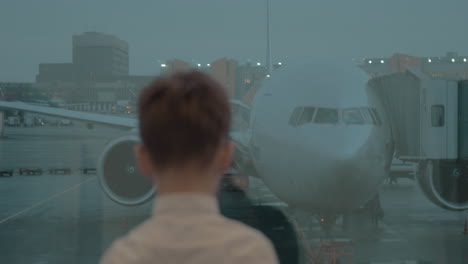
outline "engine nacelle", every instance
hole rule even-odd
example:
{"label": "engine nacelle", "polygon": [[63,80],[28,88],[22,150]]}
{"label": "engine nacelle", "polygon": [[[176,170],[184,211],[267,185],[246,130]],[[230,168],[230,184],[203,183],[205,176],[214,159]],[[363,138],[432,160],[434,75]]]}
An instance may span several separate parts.
{"label": "engine nacelle", "polygon": [[457,163],[457,162],[433,160],[429,160],[427,161],[422,161],[419,166],[419,171],[417,181],[421,189],[427,198],[437,205],[445,209],[454,210],[468,210],[468,172],[467,167]]}
{"label": "engine nacelle", "polygon": [[155,190],[151,181],[148,177],[143,176],[139,171],[134,155],[134,146],[141,141],[137,135],[126,135],[117,138],[109,142],[101,154],[99,162],[98,172],[98,176],[101,187],[107,196],[114,201],[120,204],[129,206],[138,205],[146,202],[152,198],[155,194]]}

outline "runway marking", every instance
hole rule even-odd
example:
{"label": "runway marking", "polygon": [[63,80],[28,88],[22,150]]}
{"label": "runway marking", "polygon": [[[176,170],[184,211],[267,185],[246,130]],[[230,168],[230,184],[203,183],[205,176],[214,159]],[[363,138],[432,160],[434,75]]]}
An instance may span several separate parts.
{"label": "runway marking", "polygon": [[402,236],[399,234],[391,228],[389,228],[391,227],[384,222],[382,221],[379,222],[380,225],[384,230],[386,232],[393,235]]}
{"label": "runway marking", "polygon": [[[383,239],[379,239],[375,240],[378,242],[385,243],[392,243],[409,242],[409,241],[405,239],[393,238],[381,238]],[[329,241],[334,242],[353,242],[354,240],[350,238],[346,238],[345,237],[341,238],[333,238]],[[312,243],[310,244],[315,244],[320,242],[324,240],[317,238],[311,238],[313,239],[308,239],[308,242]]]}
{"label": "runway marking", "polygon": [[288,205],[286,203],[282,202],[259,202],[258,205],[266,206],[281,207],[288,207]]}
{"label": "runway marking", "polygon": [[16,213],[1,220],[0,219],[0,224],[2,224],[6,222],[11,219],[16,217],[37,207],[62,195],[79,187],[84,184],[96,179],[96,176],[92,176],[92,178],[85,180],[70,187],[59,193],[57,193],[41,201],[40,201],[33,205]]}

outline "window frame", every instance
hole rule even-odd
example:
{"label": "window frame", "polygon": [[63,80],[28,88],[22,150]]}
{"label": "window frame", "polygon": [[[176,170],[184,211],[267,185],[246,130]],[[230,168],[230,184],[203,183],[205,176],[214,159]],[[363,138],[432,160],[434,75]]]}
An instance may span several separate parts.
{"label": "window frame", "polygon": [[[364,125],[366,124],[366,120],[362,112],[361,111],[360,107],[355,107],[353,108],[348,108],[342,109],[342,113],[343,119],[344,124],[349,125]],[[352,123],[347,121],[345,117],[345,112],[347,112],[347,111],[360,113],[359,114],[362,120],[362,123]]]}
{"label": "window frame", "polygon": [[[317,108],[319,107],[309,106],[304,106],[306,107],[302,107],[302,111],[297,119],[296,124],[298,126],[303,125],[309,123],[313,123],[315,118],[316,112],[317,114]],[[313,109],[313,113],[311,117],[307,120],[303,122],[302,119],[303,116],[305,116],[304,113],[311,109]]]}
{"label": "window frame", "polygon": [[297,127],[298,125],[298,120],[300,116],[301,116],[304,109],[304,107],[300,106],[299,107],[295,107],[292,112],[289,119],[288,124],[294,127]]}
{"label": "window frame", "polygon": [[375,121],[373,117],[369,108],[367,107],[360,107],[359,110],[360,110],[363,117],[366,125],[376,125]]}
{"label": "window frame", "polygon": [[[316,107],[315,116],[314,114],[313,123],[316,124],[329,124],[336,125],[340,123],[340,110],[336,108],[324,107]],[[322,109],[327,110],[331,110],[335,111],[337,119],[336,122],[317,122],[317,116],[319,112]]]}
{"label": "window frame", "polygon": [[376,124],[376,125],[380,127],[382,124],[382,119],[381,119],[379,114],[376,108],[372,107],[368,109],[370,110],[372,117],[373,117]]}

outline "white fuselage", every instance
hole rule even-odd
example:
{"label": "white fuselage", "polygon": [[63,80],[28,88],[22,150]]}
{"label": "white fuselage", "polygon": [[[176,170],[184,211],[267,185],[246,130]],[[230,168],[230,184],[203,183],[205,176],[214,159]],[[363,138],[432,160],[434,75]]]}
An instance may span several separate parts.
{"label": "white fuselage", "polygon": [[[390,136],[390,130],[384,121],[377,124],[351,124],[344,121],[343,110],[358,107],[381,109],[371,95],[366,96],[367,75],[360,69],[352,65],[324,63],[321,59],[308,62],[291,63],[276,72],[273,77],[265,81],[263,88],[258,92],[252,109],[251,122],[252,136],[250,144],[252,160],[259,175],[274,194],[290,205],[316,211],[338,212],[359,207],[375,195],[388,170],[392,155]],[[338,120],[332,123],[317,122],[307,122],[300,125],[291,125],[291,117],[294,110],[301,107],[336,109]],[[382,112],[379,118],[385,120]]]}

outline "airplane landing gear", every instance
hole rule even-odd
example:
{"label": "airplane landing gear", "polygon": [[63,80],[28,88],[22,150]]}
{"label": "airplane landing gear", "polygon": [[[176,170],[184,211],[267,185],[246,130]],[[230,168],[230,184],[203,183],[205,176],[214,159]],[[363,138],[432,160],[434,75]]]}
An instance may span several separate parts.
{"label": "airplane landing gear", "polygon": [[321,214],[317,215],[321,230],[325,238],[330,238],[332,234],[334,228],[336,224],[337,218],[338,220],[338,215],[336,214],[330,214],[324,213],[326,214]]}
{"label": "airplane landing gear", "polygon": [[366,238],[373,237],[379,231],[378,225],[379,221],[383,219],[384,213],[380,203],[380,198],[377,193],[373,198],[366,203],[363,207],[343,214],[343,231],[347,232],[350,236],[358,238]]}

